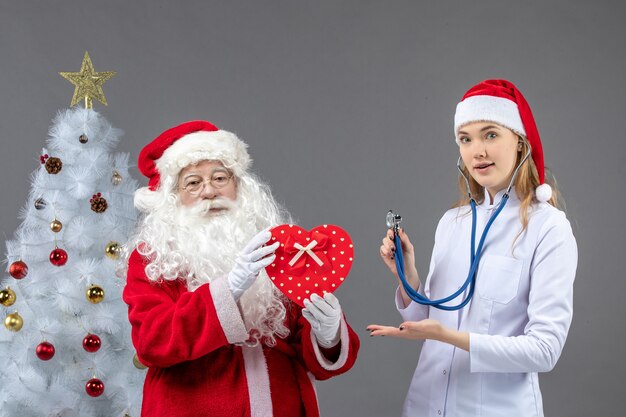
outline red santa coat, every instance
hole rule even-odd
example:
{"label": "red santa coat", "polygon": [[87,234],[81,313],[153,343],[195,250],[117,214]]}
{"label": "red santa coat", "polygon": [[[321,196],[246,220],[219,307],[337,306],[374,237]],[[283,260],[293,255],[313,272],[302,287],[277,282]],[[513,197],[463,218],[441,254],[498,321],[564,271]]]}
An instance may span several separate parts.
{"label": "red santa coat", "polygon": [[142,417],[201,417],[205,416],[294,417],[320,416],[313,380],[324,380],[347,371],[354,365],[359,347],[358,337],[343,318],[340,327],[341,341],[337,347],[329,350],[320,349],[308,322],[301,314],[301,308],[293,303],[287,305],[286,326],[291,332],[285,339],[277,339],[276,347],[261,346],[251,347],[236,345],[249,338],[242,317],[225,279],[218,279],[189,293],[183,280],[154,283],[145,274],[145,259],[135,251],[130,257],[127,281],[122,299],[129,305],[129,319],[132,326],[132,338],[139,360],[149,368],[144,385]]}

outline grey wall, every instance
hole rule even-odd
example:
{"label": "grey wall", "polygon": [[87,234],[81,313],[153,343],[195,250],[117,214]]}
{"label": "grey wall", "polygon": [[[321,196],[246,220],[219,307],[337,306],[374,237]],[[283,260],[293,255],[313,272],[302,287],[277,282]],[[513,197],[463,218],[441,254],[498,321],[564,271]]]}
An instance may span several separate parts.
{"label": "grey wall", "polygon": [[142,146],[163,130],[187,119],[206,118],[249,142],[256,172],[272,184],[274,192],[306,229],[327,222],[344,226],[356,242],[357,257],[350,279],[337,293],[352,325],[362,337],[362,350],[355,368],[348,374],[318,385],[321,405],[324,416],[397,416],[418,356],[419,344],[398,340],[369,338],[364,328],[371,322],[399,324],[392,300],[394,284],[377,255],[387,209],[400,211],[416,245],[418,268],[425,276],[437,220],[456,196],[454,163],[458,152],[451,133],[454,107],[467,88],[483,79],[502,77],[516,82],[532,105],[543,140],[547,164],[556,174],[579,245],[580,259],[575,291],[575,315],[567,345],[555,371],[541,376],[547,416],[623,416],[621,378],[626,372],[624,357],[625,223],[623,212],[626,148],[620,127],[626,114],[626,93],[624,4],[617,1],[475,1],[471,2],[365,1],[176,1],[29,1],[0,0],[0,225],[3,239],[10,238],[19,224],[18,213],[28,194],[30,172],[36,168],[48,127],[57,110],[68,105],[74,88],[56,72],[78,70],[84,51],[88,49],[97,71],[116,70],[119,74],[104,85],[109,107],[94,106],[126,134],[118,149],[137,155]]}

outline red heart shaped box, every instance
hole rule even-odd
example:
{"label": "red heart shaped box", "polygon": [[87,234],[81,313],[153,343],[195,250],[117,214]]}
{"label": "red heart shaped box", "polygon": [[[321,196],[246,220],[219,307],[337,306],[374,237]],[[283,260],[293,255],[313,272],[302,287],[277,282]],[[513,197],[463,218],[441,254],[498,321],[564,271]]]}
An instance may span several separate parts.
{"label": "red heart shaped box", "polygon": [[324,225],[318,226],[308,231],[296,225],[284,224],[271,229],[272,237],[268,245],[277,241],[281,243],[276,252],[276,258],[274,262],[265,268],[269,277],[276,287],[295,303],[303,307],[304,299],[308,298],[315,293],[322,296],[327,292],[333,293],[346,279],[352,266],[354,255],[354,246],[350,237],[346,231],[336,225]]}

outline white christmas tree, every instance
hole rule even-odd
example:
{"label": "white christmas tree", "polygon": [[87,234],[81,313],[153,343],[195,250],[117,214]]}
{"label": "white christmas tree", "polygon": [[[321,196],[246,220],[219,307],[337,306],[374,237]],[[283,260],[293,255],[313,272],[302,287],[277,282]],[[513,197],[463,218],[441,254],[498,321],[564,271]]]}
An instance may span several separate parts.
{"label": "white christmas tree", "polygon": [[[122,133],[91,108],[72,108],[60,112],[54,120],[40,158],[41,166],[33,173],[29,198],[21,213],[22,222],[13,240],[7,241],[8,274],[3,277],[0,294],[5,328],[0,329],[0,417],[58,416],[63,417],[138,417],[141,404],[141,393],[145,371],[137,360],[130,338],[130,326],[127,319],[127,307],[121,298],[124,282],[115,272],[122,247],[134,226],[136,214],[131,198],[138,184],[129,175],[129,154],[112,152]],[[91,107],[91,98],[97,96],[79,92],[79,100],[85,98],[86,107]],[[92,71],[91,83],[97,77],[89,60],[87,69]]]}

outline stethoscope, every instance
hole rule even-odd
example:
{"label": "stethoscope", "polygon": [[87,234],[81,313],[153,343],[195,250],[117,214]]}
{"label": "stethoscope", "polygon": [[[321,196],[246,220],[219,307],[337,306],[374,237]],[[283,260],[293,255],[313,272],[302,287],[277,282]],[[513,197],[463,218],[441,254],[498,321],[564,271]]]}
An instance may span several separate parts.
{"label": "stethoscope", "polygon": [[[520,168],[529,157],[531,153],[530,146],[525,156],[514,171],[507,189],[502,198],[491,215],[480,238],[478,247],[475,251],[476,223],[476,202],[472,195],[468,178],[463,171],[461,164],[462,160],[460,156],[457,161],[457,169],[464,178],[472,212],[472,221],[471,250],[470,255],[471,263],[467,277],[463,285],[454,293],[446,297],[435,300],[431,300],[421,294],[410,286],[406,279],[404,269],[404,262],[402,252],[402,246],[398,231],[402,217],[390,210],[387,214],[386,221],[387,227],[394,230],[394,242],[396,247],[395,256],[395,263],[399,278],[406,293],[412,300],[420,304],[434,307],[438,309],[449,311],[459,310],[469,303],[473,295],[475,285],[477,269],[482,253],[486,237],[491,226],[505,206],[516,177]],[[468,292],[464,299],[457,305],[450,306],[442,305],[453,300],[465,292],[469,285]]]}

